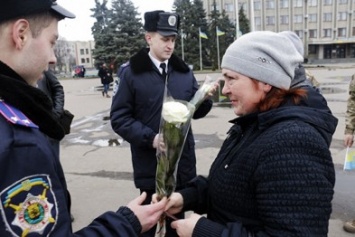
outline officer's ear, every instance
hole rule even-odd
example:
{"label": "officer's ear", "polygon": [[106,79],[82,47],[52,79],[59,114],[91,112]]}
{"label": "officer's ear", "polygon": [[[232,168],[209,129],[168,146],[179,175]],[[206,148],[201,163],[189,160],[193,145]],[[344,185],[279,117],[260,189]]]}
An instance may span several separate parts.
{"label": "officer's ear", "polygon": [[15,45],[16,49],[22,49],[26,43],[31,32],[28,21],[24,19],[19,19],[14,22],[12,26],[12,38]]}
{"label": "officer's ear", "polygon": [[151,45],[152,39],[154,36],[155,32],[147,32],[145,35],[145,39],[148,45]]}

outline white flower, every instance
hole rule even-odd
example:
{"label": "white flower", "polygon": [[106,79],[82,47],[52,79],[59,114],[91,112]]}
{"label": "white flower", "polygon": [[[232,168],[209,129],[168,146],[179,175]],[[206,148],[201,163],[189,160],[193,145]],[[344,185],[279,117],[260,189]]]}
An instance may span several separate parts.
{"label": "white flower", "polygon": [[168,101],[170,102],[166,102],[163,104],[162,115],[163,119],[169,123],[184,123],[188,120],[190,115],[190,111],[187,106],[182,103],[174,101]]}
{"label": "white flower", "polygon": [[205,96],[209,91],[210,91],[213,86],[212,84],[207,84],[205,82],[199,90],[201,90]]}

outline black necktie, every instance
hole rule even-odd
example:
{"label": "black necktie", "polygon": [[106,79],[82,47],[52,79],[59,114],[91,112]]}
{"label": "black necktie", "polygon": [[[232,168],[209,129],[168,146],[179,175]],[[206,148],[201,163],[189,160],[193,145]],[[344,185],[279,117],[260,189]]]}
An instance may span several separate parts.
{"label": "black necktie", "polygon": [[166,64],[165,63],[161,63],[160,66],[161,69],[162,67],[162,74],[163,78],[166,78],[167,75],[166,70]]}

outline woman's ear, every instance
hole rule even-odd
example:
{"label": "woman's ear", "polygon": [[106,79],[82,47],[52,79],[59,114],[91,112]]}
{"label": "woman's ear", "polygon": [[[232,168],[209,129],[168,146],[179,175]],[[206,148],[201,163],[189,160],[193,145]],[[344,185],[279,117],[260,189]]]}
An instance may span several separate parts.
{"label": "woman's ear", "polygon": [[12,39],[14,43],[16,48],[19,49],[23,48],[23,47],[27,41],[29,36],[31,33],[29,26],[29,22],[27,20],[23,19],[18,19],[12,26]]}
{"label": "woman's ear", "polygon": [[263,91],[266,93],[268,93],[272,88],[272,86],[266,83],[262,82],[261,81]]}

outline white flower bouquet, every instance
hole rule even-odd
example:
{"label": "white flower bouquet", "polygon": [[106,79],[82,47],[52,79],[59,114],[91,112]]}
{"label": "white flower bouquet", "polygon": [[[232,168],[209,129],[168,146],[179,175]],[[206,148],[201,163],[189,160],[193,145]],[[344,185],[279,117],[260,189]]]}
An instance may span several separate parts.
{"label": "white flower bouquet", "polygon": [[199,88],[196,92],[194,96],[190,101],[190,103],[194,105],[196,109],[204,100],[205,100],[207,96],[211,91],[211,89],[215,86],[216,82],[216,81],[209,76],[207,75],[205,80],[204,82]]}
{"label": "white flower bouquet", "polygon": [[[158,196],[158,199],[162,199],[164,196],[168,197],[175,191],[176,185],[176,180],[177,166],[181,156],[185,142],[187,133],[190,127],[192,117],[196,109],[206,97],[213,87],[215,82],[211,78],[207,76],[205,81],[196,93],[192,100],[190,102],[175,100],[169,96],[166,88],[162,110],[162,115],[159,134],[160,145],[157,150],[156,188],[156,192]],[[156,237],[164,237],[166,232],[165,223],[165,214],[159,220],[156,233]]]}
{"label": "white flower bouquet", "polygon": [[[171,100],[163,103],[161,124],[160,125],[159,139],[161,142],[157,150],[156,188],[156,192],[159,200],[165,196],[169,197],[175,189],[176,185],[176,177],[177,167],[185,142],[187,133],[190,127],[191,120],[195,107],[191,104],[185,101],[175,101]],[[163,215],[158,222],[156,236],[163,237],[165,236],[165,215]]]}

